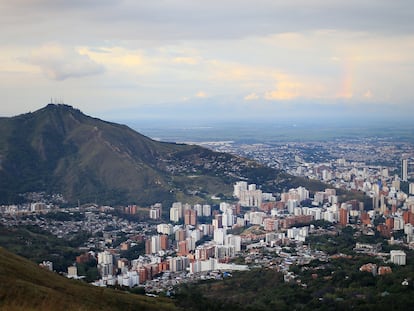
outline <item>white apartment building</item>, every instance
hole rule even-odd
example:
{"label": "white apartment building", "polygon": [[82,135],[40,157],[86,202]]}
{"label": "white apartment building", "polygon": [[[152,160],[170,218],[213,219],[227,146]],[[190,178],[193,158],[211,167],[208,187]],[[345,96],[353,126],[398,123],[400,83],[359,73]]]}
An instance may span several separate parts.
{"label": "white apartment building", "polygon": [[390,253],[390,259],[394,264],[401,265],[406,265],[406,254],[404,251],[398,250],[391,250]]}

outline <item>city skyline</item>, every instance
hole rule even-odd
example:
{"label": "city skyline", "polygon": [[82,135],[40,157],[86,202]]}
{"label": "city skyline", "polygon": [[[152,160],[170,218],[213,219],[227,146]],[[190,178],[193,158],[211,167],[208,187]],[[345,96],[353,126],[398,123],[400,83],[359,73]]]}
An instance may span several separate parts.
{"label": "city skyline", "polygon": [[411,102],[414,92],[410,85],[414,75],[414,43],[413,4],[409,1],[302,1],[257,1],[254,5],[248,1],[210,1],[206,3],[179,0],[150,2],[116,1],[30,1],[22,0],[11,3],[0,1],[0,14],[2,21],[0,60],[1,102],[0,116],[10,116],[36,110],[46,105],[52,96],[89,114],[112,120],[137,119],[220,120],[329,119],[358,118],[362,120],[408,119],[414,109]]}

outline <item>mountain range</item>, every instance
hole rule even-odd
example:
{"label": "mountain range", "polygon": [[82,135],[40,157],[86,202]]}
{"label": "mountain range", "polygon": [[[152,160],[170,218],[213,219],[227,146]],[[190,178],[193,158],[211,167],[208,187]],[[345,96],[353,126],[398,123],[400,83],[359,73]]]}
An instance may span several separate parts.
{"label": "mountain range", "polygon": [[152,204],[156,202],[170,202],[177,200],[199,201],[209,199],[212,195],[231,196],[233,182],[243,180],[264,185],[272,192],[281,187],[299,184],[297,179],[278,170],[262,166],[254,161],[228,154],[215,152],[199,146],[155,141],[137,132],[126,126],[105,121],[85,115],[79,110],[67,105],[49,104],[42,109],[13,117],[0,117],[0,203],[5,204],[15,203],[22,199],[22,194],[32,192],[60,193],[70,202],[96,202],[100,204]]}

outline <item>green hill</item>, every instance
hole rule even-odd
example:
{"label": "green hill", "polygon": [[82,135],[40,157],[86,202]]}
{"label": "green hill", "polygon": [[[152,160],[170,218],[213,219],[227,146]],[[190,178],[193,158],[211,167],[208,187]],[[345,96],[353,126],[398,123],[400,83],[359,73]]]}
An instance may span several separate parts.
{"label": "green hill", "polygon": [[53,272],[48,271],[25,259],[9,252],[0,247],[0,309],[13,311],[28,310],[140,310],[177,310],[171,300],[136,295],[110,289],[96,287],[77,281],[67,279]]}
{"label": "green hill", "polygon": [[[228,154],[215,152],[198,146],[155,141],[123,125],[108,122],[87,116],[71,106],[50,104],[37,111],[9,118],[0,118],[0,204],[16,203],[23,198],[19,194],[31,192],[61,193],[70,202],[96,202],[100,204],[121,204],[136,203],[145,205],[157,202],[171,202],[175,200],[198,201],[204,200],[215,194],[231,195],[233,182],[242,179],[262,185],[265,191],[276,191],[298,184],[298,179],[274,169],[262,166],[256,162]],[[309,189],[316,188],[322,188],[321,184],[311,184]]]}
{"label": "green hill", "polygon": [[246,168],[253,169],[259,165],[229,155],[218,153],[196,146],[158,142],[136,132],[126,126],[107,122],[87,116],[70,106],[50,104],[40,110],[10,118],[0,118],[0,203],[13,203],[17,201],[20,193],[44,191],[48,193],[62,193],[69,201],[98,202],[103,204],[120,203],[134,203],[149,204],[159,201],[170,201],[187,196],[200,196],[222,192],[231,193],[231,182],[241,175]]}

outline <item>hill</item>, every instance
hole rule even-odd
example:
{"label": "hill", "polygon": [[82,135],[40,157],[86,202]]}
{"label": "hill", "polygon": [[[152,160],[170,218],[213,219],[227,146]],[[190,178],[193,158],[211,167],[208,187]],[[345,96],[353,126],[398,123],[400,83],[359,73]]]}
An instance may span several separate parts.
{"label": "hill", "polygon": [[136,295],[110,289],[94,287],[85,283],[67,279],[55,273],[48,271],[25,259],[9,252],[0,247],[0,310],[26,310],[175,310],[176,308],[173,303],[169,300]]}
{"label": "hill", "polygon": [[20,199],[19,194],[29,192],[62,193],[68,201],[97,202],[101,204],[133,203],[146,204],[186,199],[199,200],[218,193],[231,194],[233,182],[240,179],[263,184],[269,188],[279,184],[283,185],[292,178],[276,170],[261,166],[255,162],[227,154],[214,152],[198,146],[161,142],[155,141],[125,126],[93,118],[70,106],[50,104],[40,110],[9,118],[0,118],[0,196],[0,203],[14,203]]}

